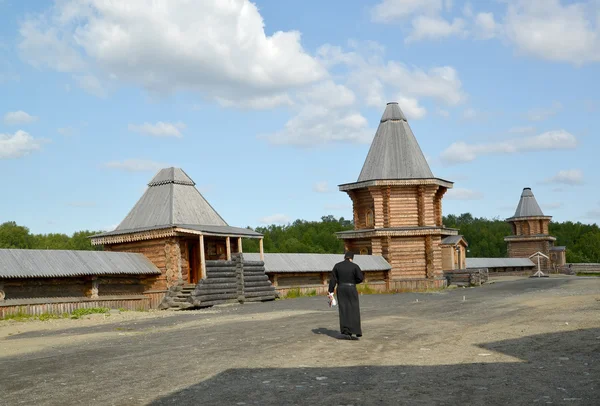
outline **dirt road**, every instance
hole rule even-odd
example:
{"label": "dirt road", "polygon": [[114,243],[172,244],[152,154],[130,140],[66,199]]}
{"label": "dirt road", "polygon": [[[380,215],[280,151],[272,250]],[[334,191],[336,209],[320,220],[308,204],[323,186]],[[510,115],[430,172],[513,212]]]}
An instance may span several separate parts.
{"label": "dirt road", "polygon": [[598,405],[600,397],[600,278],[554,277],[499,281],[481,288],[455,289],[429,294],[361,295],[364,337],[359,341],[337,340],[337,310],[328,308],[324,297],[303,298],[266,303],[226,306],[191,312],[127,313],[83,320],[62,320],[43,322],[0,322],[0,405],[390,405],[394,404],[427,405],[510,405],[533,404]]}

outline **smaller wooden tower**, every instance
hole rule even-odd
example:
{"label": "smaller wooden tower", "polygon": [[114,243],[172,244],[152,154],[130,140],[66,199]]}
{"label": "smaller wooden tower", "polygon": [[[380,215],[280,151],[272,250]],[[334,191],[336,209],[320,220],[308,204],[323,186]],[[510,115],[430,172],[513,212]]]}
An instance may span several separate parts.
{"label": "smaller wooden tower", "polygon": [[442,267],[442,239],[450,235],[457,235],[459,231],[445,228],[442,222],[442,199],[447,190],[453,186],[452,182],[434,177],[406,118],[397,103],[388,103],[384,112],[357,182],[339,185],[339,190],[347,193],[352,200],[355,230],[336,233],[339,238],[344,239],[345,249],[361,254],[382,255],[392,267],[387,276],[388,289],[416,289],[445,286]]}
{"label": "smaller wooden tower", "polygon": [[506,221],[512,225],[512,235],[504,238],[508,245],[508,256],[511,258],[527,258],[539,251],[552,259],[550,261],[542,258],[541,267],[545,270],[549,270],[556,266],[564,265],[564,255],[558,255],[560,250],[564,251],[564,247],[554,247],[556,238],[549,234],[549,224],[552,218],[551,216],[546,216],[541,209],[531,189],[532,188],[524,188],[518,205],[515,214]]}

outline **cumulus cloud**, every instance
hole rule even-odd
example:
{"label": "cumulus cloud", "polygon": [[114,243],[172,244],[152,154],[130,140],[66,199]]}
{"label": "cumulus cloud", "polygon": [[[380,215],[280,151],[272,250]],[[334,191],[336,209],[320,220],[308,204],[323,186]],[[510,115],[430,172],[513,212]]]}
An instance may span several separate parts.
{"label": "cumulus cloud", "polygon": [[461,18],[456,18],[451,22],[448,21],[438,16],[419,16],[412,21],[412,30],[405,40],[406,43],[410,43],[423,40],[432,40],[454,36],[466,36],[467,34],[465,21]]}
{"label": "cumulus cloud", "polygon": [[423,98],[430,98],[441,103],[452,106],[463,103],[467,98],[457,71],[452,66],[438,66],[426,70],[416,67],[410,67],[398,61],[385,61],[384,56],[384,49],[376,44],[370,43],[349,43],[349,50],[329,44],[324,45],[318,49],[317,53],[327,67],[342,66],[350,70],[347,85],[356,90],[362,100],[369,106],[380,107],[393,96],[401,93],[404,97]]}
{"label": "cumulus cloud", "polygon": [[491,39],[498,36],[500,32],[501,28],[500,24],[496,22],[493,13],[489,12],[481,12],[476,15],[474,19],[475,31],[474,35],[476,39],[487,40]]}
{"label": "cumulus cloud", "polygon": [[151,124],[146,122],[145,124],[139,125],[129,124],[128,129],[131,131],[146,135],[158,137],[175,137],[179,138],[183,136],[180,131],[186,128],[185,124],[180,122],[175,123],[163,122],[158,122],[155,124]]}
{"label": "cumulus cloud", "polygon": [[88,93],[100,98],[104,98],[108,95],[104,87],[100,81],[96,76],[89,74],[84,75],[75,75],[74,78],[77,84],[80,88]]}
{"label": "cumulus cloud", "polygon": [[501,142],[491,143],[470,144],[463,142],[456,142],[452,144],[439,156],[444,164],[453,164],[469,162],[473,161],[482,155],[499,154],[503,153],[507,154],[530,151],[556,150],[577,148],[578,142],[576,137],[564,130],[559,130],[555,131],[550,131],[536,136],[532,136],[509,140]]}
{"label": "cumulus cloud", "polygon": [[479,200],[483,198],[483,194],[481,192],[463,188],[458,188],[454,189],[449,189],[445,197],[450,200]]}
{"label": "cumulus cloud", "polygon": [[582,170],[576,169],[570,170],[561,170],[554,176],[545,180],[545,183],[556,184],[576,185],[584,183],[584,175]]}
{"label": "cumulus cloud", "polygon": [[[374,22],[385,23],[389,23],[408,18],[416,14],[427,14],[429,15],[436,14],[443,10],[445,3],[441,0],[383,0],[371,9],[371,17]],[[446,2],[446,7],[452,3]]]}
{"label": "cumulus cloud", "polygon": [[290,217],[284,214],[273,214],[273,215],[262,217],[259,221],[260,223],[265,224],[286,224],[290,222]]}
{"label": "cumulus cloud", "polygon": [[163,168],[168,167],[171,165],[159,163],[154,161],[137,159],[128,159],[121,161],[114,161],[104,164],[105,168],[124,170],[124,171],[133,172],[158,171]]}
{"label": "cumulus cloud", "polygon": [[29,133],[19,130],[13,134],[4,134],[0,133],[0,159],[11,159],[24,157],[34,151],[40,150],[44,140],[38,139],[34,139]]}
{"label": "cumulus cloud", "polygon": [[6,125],[18,125],[31,123],[37,121],[38,117],[29,114],[21,110],[18,111],[8,112],[4,115],[3,120]]}
{"label": "cumulus cloud", "polygon": [[508,5],[508,9],[504,24],[506,36],[514,45],[519,53],[553,61],[565,62],[579,65],[589,62],[595,62],[600,61],[600,25],[598,21],[597,2],[593,0],[586,2],[576,2],[564,5],[560,0],[516,0]]}
{"label": "cumulus cloud", "polygon": [[421,119],[425,117],[427,113],[426,109],[420,105],[418,100],[414,98],[410,98],[399,96],[396,99],[400,108],[405,115],[408,120],[415,119]]}
{"label": "cumulus cloud", "polygon": [[[327,73],[317,60],[305,52],[301,44],[301,34],[296,31],[277,31],[270,35],[265,34],[263,20],[255,4],[247,0],[189,2],[184,0],[133,0],[126,2],[108,2],[100,0],[67,0],[56,3],[54,7],[40,15],[29,17],[21,23],[19,47],[23,58],[34,66],[47,67],[63,72],[81,72],[89,75],[91,67],[116,80],[137,83],[149,91],[162,93],[180,90],[197,90],[212,98],[218,97],[229,101],[280,94],[290,88],[305,85],[324,78]],[[82,75],[90,86],[97,89],[88,76]]]}

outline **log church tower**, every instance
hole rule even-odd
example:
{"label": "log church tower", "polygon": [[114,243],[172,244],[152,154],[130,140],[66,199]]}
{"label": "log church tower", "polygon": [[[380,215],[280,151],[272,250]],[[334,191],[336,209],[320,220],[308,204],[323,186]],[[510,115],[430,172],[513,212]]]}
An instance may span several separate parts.
{"label": "log church tower", "polygon": [[442,223],[442,199],[447,190],[453,187],[453,182],[435,178],[405,117],[397,103],[388,103],[384,112],[357,182],[339,185],[339,190],[348,193],[353,205],[354,230],[336,233],[338,237],[344,240],[345,248],[358,254],[382,255],[392,267],[387,276],[388,289],[413,289],[445,286],[446,282],[443,276],[441,242],[444,237],[458,234],[457,230],[445,228]]}
{"label": "log church tower", "polygon": [[545,270],[564,265],[565,261],[565,247],[554,247],[556,238],[549,234],[549,224],[552,218],[551,216],[546,216],[541,209],[531,189],[532,188],[524,188],[518,205],[515,214],[506,220],[512,227],[512,235],[505,237],[505,241],[508,245],[508,256],[511,258],[527,258],[537,252],[541,252],[550,258],[550,261],[542,257],[540,265]]}

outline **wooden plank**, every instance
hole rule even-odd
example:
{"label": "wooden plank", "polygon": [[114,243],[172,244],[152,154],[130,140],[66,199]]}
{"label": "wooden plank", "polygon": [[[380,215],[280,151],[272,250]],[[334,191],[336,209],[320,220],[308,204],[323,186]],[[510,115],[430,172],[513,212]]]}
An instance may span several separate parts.
{"label": "wooden plank", "polygon": [[201,278],[199,279],[205,279],[206,277],[206,263],[204,247],[204,236],[200,234],[199,239],[199,246],[200,256],[201,274]]}
{"label": "wooden plank", "polygon": [[230,238],[228,235],[226,238],[226,255],[227,261],[231,261],[231,243]]}

